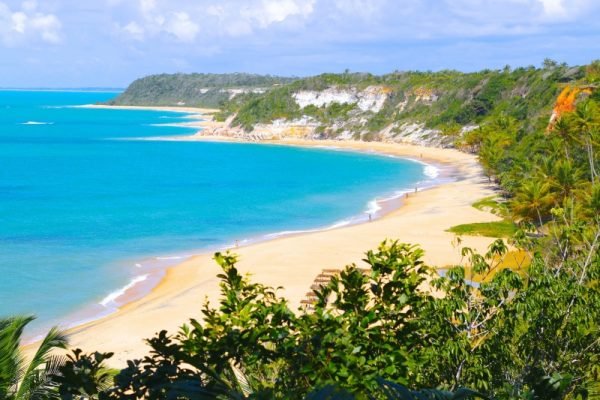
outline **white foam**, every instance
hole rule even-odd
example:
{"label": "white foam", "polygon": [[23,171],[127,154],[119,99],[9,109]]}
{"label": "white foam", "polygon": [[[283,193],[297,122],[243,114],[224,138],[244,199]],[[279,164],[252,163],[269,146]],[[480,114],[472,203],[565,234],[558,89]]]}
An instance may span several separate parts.
{"label": "white foam", "polygon": [[128,290],[132,288],[136,285],[146,280],[149,275],[145,274],[146,275],[141,275],[134,278],[126,286],[111,293],[103,299],[99,304],[106,307],[112,303],[117,299],[125,294]]}
{"label": "white foam", "polygon": [[428,177],[433,179],[438,177],[439,175],[439,169],[436,167],[432,165],[426,165],[424,169],[424,174]]}
{"label": "white foam", "polygon": [[20,124],[23,125],[51,125],[55,123],[51,122],[44,122],[32,121],[28,121]]}
{"label": "white foam", "polygon": [[371,200],[367,205],[367,209],[365,212],[365,213],[370,214],[374,214],[381,210],[382,208],[377,200]]}
{"label": "white foam", "polygon": [[319,228],[303,230],[292,230],[282,231],[270,234],[267,234],[262,237],[265,239],[273,239],[285,236],[295,235],[300,234],[313,233],[331,230],[350,225],[357,222],[360,222],[361,218],[356,217],[354,218],[341,220],[323,228]]}
{"label": "white foam", "polygon": [[164,256],[162,257],[155,257],[156,260],[181,260],[189,257],[187,256]]}
{"label": "white foam", "polygon": [[198,127],[188,125],[186,125],[190,123],[180,122],[182,123],[161,123],[149,124],[149,126],[160,127],[167,127],[186,128],[196,128]]}
{"label": "white foam", "polygon": [[342,220],[333,224],[326,228],[324,229],[326,230],[330,230],[346,226],[351,225],[351,224],[356,221],[353,219],[345,219],[347,220]]}

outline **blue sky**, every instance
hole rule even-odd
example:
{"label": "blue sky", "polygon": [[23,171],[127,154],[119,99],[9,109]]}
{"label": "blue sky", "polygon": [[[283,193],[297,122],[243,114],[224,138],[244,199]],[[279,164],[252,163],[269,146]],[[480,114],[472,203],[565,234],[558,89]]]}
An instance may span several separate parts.
{"label": "blue sky", "polygon": [[449,68],[466,71],[511,66],[539,65],[547,57],[571,64],[581,64],[600,58],[600,0],[161,0],[0,0],[0,87],[124,87],[135,78],[152,73],[171,72],[247,72],[304,76],[323,72],[360,71],[383,73],[395,70],[436,70]]}

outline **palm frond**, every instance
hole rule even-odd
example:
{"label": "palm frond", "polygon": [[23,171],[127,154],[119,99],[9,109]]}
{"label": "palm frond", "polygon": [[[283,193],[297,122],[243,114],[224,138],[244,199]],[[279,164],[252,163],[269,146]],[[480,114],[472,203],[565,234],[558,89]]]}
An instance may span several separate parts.
{"label": "palm frond", "polygon": [[[16,395],[18,399],[22,398],[28,393],[32,393],[40,391],[46,394],[48,386],[52,386],[51,382],[50,375],[45,373],[48,368],[56,368],[53,358],[49,356],[51,351],[58,348],[65,348],[67,344],[67,338],[63,332],[56,328],[52,328],[44,338],[27,367],[24,373]],[[45,370],[41,369],[45,364]]]}
{"label": "palm frond", "polygon": [[25,365],[23,356],[20,350],[20,340],[25,326],[31,322],[34,318],[33,316],[15,316],[17,317],[4,318],[0,319],[0,398],[9,397],[9,394],[15,389],[25,373]]}

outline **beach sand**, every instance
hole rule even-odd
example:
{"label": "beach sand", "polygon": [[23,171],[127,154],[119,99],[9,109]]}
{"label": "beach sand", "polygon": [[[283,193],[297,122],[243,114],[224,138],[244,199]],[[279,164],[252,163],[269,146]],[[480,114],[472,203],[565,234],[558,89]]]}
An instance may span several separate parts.
{"label": "beach sand", "polygon": [[[351,263],[361,264],[366,251],[377,247],[380,242],[387,238],[420,245],[425,251],[425,261],[431,265],[441,267],[460,262],[460,252],[453,244],[455,235],[444,231],[456,224],[498,220],[497,216],[474,209],[471,205],[474,201],[493,194],[493,189],[484,177],[475,156],[452,150],[387,143],[294,140],[268,141],[267,143],[300,146],[331,146],[359,151],[384,153],[432,162],[442,166],[455,175],[455,181],[416,193],[410,193],[401,207],[378,219],[360,224],[323,231],[278,238],[232,249],[239,257],[238,270],[251,275],[251,280],[275,287],[284,287],[279,293],[288,299],[293,310],[298,308],[315,277],[323,268],[340,268]],[[109,364],[114,367],[123,367],[127,359],[143,357],[149,349],[143,341],[163,329],[173,333],[191,318],[201,318],[201,307],[207,299],[215,306],[219,293],[217,274],[221,272],[210,254],[200,254],[170,268],[158,286],[141,299],[128,303],[110,316],[70,329],[70,346],[88,351],[112,351],[116,354]],[[484,251],[493,239],[480,237],[465,237],[462,244]],[[230,140],[226,138],[194,135],[186,140]]]}
{"label": "beach sand", "polygon": [[189,113],[198,117],[199,118],[205,118],[207,114],[209,115],[220,111],[218,109],[204,108],[190,107],[180,106],[117,106],[113,105],[91,104],[82,106],[80,107],[87,108],[110,109],[137,110],[159,111],[176,112],[185,113]]}

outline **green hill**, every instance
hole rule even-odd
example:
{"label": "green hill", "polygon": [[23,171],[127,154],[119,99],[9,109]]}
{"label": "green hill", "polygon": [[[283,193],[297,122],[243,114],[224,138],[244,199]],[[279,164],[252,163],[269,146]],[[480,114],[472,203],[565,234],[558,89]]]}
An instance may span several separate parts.
{"label": "green hill", "polygon": [[265,92],[275,86],[291,82],[294,78],[255,75],[242,73],[224,74],[198,74],[164,74],[148,76],[135,81],[120,95],[107,104],[117,105],[160,106],[173,105],[207,107],[218,107],[236,95],[253,93],[258,94]]}

